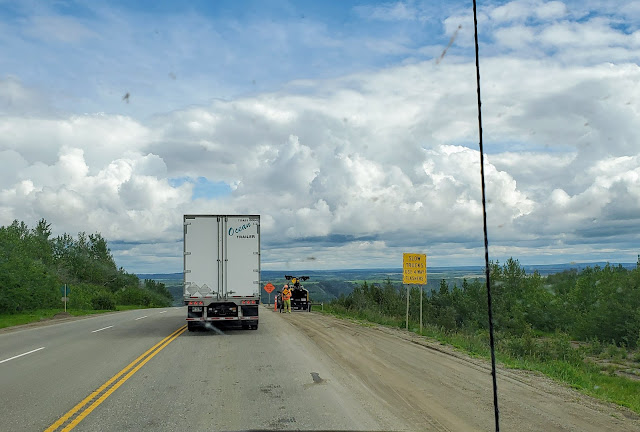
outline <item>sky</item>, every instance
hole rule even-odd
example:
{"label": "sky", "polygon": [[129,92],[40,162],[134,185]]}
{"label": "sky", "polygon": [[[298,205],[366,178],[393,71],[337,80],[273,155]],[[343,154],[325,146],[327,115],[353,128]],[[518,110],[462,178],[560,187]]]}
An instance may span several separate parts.
{"label": "sky", "polygon": [[[182,222],[184,214],[261,214],[262,269],[284,270],[401,267],[403,252],[426,253],[432,266],[484,265],[484,251],[472,1],[189,1],[0,1],[0,226],[19,220],[33,227],[41,217],[50,223],[54,235],[100,232],[107,240],[117,264],[133,274],[182,272]],[[494,262],[513,257],[525,264],[607,261],[636,262],[640,244],[640,2],[600,0],[539,0],[477,1],[489,256]]]}

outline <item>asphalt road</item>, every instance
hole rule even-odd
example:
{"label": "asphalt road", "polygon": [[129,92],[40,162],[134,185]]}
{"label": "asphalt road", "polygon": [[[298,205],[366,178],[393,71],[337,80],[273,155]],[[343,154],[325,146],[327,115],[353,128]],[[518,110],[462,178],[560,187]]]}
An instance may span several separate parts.
{"label": "asphalt road", "polygon": [[[73,431],[138,431],[142,430],[199,431],[263,429],[346,430],[393,430],[400,421],[384,411],[376,412],[369,401],[354,399],[347,385],[331,371],[331,363],[311,341],[284,321],[281,316],[265,308],[262,312],[259,330],[223,330],[223,334],[212,332],[184,332],[154,356],[76,425]],[[183,308],[130,311],[57,324],[0,333],[0,430],[21,431],[45,430],[138,357],[185,324]],[[40,350],[16,357],[39,348]]]}
{"label": "asphalt road", "polygon": [[181,311],[170,309],[150,309],[108,314],[43,326],[28,327],[13,331],[0,331],[0,430],[13,431],[29,431],[44,430],[62,415],[154,344],[184,324]]}
{"label": "asphalt road", "polygon": [[[490,377],[483,363],[429,348],[409,335],[374,327],[370,328],[313,313],[280,314],[262,308],[259,330],[236,330],[185,332],[183,307],[123,312],[44,326],[0,332],[0,431],[72,430],[77,431],[182,431],[299,430],[454,431],[493,430]],[[499,382],[503,402],[504,430],[531,431],[625,431],[640,430],[640,422],[628,413],[581,396],[545,381],[502,372]],[[60,427],[51,428],[61,418]]]}

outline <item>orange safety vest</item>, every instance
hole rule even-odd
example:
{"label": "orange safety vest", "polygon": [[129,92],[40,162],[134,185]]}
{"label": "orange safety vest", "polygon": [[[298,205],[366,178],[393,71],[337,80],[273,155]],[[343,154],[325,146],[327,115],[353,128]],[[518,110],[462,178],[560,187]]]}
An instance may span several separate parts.
{"label": "orange safety vest", "polygon": [[286,300],[290,300],[291,296],[291,292],[287,289],[285,289],[282,291],[283,299]]}

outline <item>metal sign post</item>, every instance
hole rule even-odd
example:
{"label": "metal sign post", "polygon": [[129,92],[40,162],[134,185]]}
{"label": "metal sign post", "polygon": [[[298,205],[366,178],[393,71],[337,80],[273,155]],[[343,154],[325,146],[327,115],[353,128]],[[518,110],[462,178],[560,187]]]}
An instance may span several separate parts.
{"label": "metal sign post", "polygon": [[64,310],[66,313],[67,309],[67,303],[69,300],[68,296],[70,293],[70,288],[69,290],[67,284],[65,284],[59,288],[62,295],[61,301],[63,301],[64,305]]}
{"label": "metal sign post", "polygon": [[406,305],[406,330],[408,330],[409,312],[409,301],[410,291],[410,287],[411,286],[407,285],[407,292],[406,296],[407,300]]}

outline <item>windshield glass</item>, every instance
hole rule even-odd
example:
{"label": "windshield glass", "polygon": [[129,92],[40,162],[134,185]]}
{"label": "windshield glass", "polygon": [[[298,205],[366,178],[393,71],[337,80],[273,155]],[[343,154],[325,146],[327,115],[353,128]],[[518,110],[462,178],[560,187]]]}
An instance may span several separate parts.
{"label": "windshield glass", "polygon": [[[547,0],[478,1],[476,51],[473,1],[96,1],[1,1],[0,8],[0,320],[0,387],[13,390],[0,397],[0,430],[61,430],[66,427],[93,430],[492,430],[498,419],[509,430],[637,430],[640,426],[640,289],[640,135],[640,5],[635,1]],[[491,379],[491,356],[497,361],[497,395]]]}

